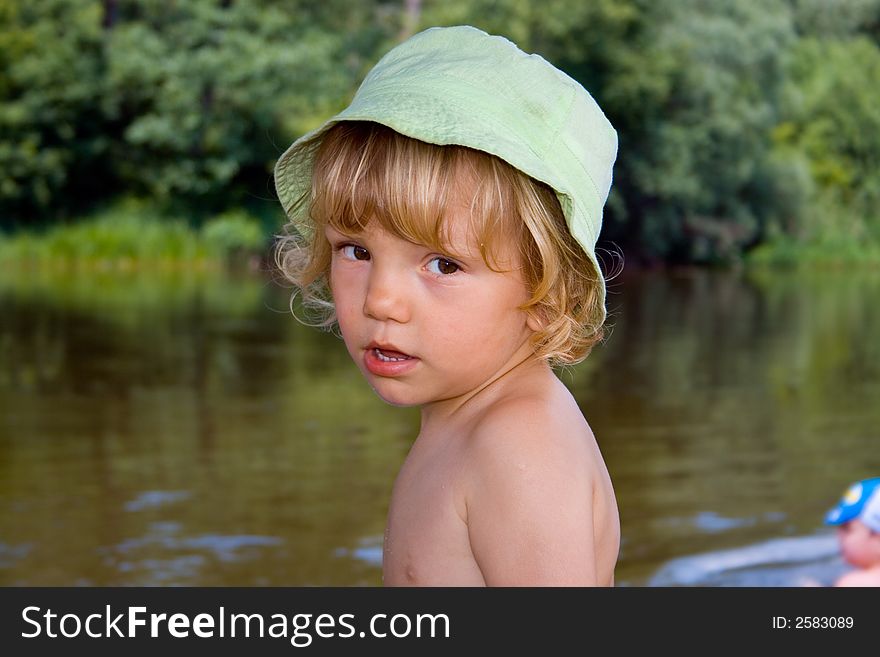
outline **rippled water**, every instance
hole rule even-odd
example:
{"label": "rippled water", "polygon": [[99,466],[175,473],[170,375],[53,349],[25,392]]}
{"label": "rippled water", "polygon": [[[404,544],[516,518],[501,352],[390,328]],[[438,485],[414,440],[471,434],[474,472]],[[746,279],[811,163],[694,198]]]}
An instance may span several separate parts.
{"label": "rippled water", "polygon": [[[391,483],[419,426],[416,410],[387,407],[368,389],[338,339],[301,326],[287,315],[286,292],[256,278],[218,280],[205,277],[0,276],[0,584],[369,585],[380,584],[381,540]],[[806,575],[828,581],[843,568],[821,516],[850,481],[880,473],[877,427],[880,423],[880,273],[755,274],[691,272],[627,275],[610,286],[613,332],[585,363],[560,375],[577,397],[599,440],[618,494],[623,538],[617,578],[620,585],[787,585]]]}

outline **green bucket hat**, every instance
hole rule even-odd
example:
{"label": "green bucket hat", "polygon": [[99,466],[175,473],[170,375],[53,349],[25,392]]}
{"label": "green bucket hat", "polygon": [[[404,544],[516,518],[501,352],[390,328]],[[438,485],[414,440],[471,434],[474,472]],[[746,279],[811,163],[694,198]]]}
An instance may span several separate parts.
{"label": "green bucket hat", "polygon": [[570,231],[590,259],[598,277],[604,307],[605,282],[594,251],[601,227],[602,210],[610,189],[617,150],[617,133],[590,94],[581,85],[537,55],[525,53],[510,41],[469,26],[429,28],[390,50],[367,75],[349,106],[315,130],[298,139],[280,157],[274,171],[276,191],[290,222],[308,232],[307,205],[299,202],[311,189],[312,161],[323,133],[340,121],[369,121],[382,124],[405,136],[436,145],[461,145],[495,155],[529,176],[550,186],[557,194]]}

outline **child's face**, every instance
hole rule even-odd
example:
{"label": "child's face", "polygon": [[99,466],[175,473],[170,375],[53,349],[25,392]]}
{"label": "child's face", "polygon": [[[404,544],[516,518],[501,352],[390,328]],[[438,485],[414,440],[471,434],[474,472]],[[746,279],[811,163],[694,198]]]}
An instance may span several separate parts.
{"label": "child's face", "polygon": [[869,527],[859,520],[854,520],[841,525],[838,529],[838,538],[842,555],[848,563],[861,568],[867,568],[880,562],[880,535],[871,531]]}
{"label": "child's face", "polygon": [[[500,263],[512,271],[496,272],[487,266],[469,234],[465,207],[453,207],[445,218],[450,232],[451,250],[462,257],[447,256],[430,247],[403,240],[384,230],[377,221],[371,221],[362,233],[347,236],[329,226],[325,232],[332,249],[330,280],[340,330],[350,355],[374,389],[386,402],[400,406],[419,405],[459,397],[476,389],[522,357],[531,348],[526,345],[535,325],[519,307],[530,297],[520,273],[518,254],[501,253]],[[378,352],[378,345],[402,354]]]}

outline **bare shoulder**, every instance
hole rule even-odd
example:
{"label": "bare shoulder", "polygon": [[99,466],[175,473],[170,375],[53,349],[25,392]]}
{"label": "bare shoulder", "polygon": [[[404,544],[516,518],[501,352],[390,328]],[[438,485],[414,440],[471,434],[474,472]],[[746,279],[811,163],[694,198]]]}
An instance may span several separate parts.
{"label": "bare shoulder", "polygon": [[842,575],[835,584],[836,587],[880,587],[880,569],[876,568],[866,570],[855,570]]}
{"label": "bare shoulder", "polygon": [[582,480],[586,484],[595,478],[606,474],[605,466],[592,431],[576,403],[562,383],[555,379],[554,388],[546,387],[538,393],[527,391],[504,398],[486,409],[472,426],[468,442],[473,466],[483,473],[497,469],[499,475],[521,477],[518,473],[531,472],[540,473],[544,467],[557,476],[565,474]]}
{"label": "bare shoulder", "polygon": [[539,394],[514,394],[490,406],[474,424],[468,437],[465,494],[468,530],[473,554],[488,584],[513,585],[591,585],[612,583],[619,542],[617,511],[610,479],[590,427],[560,381],[559,388],[544,390]]}

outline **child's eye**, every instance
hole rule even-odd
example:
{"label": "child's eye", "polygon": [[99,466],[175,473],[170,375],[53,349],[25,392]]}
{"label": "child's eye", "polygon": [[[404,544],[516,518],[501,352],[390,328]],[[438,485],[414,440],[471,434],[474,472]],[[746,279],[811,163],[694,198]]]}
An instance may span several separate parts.
{"label": "child's eye", "polygon": [[439,275],[452,275],[459,271],[462,268],[454,262],[448,259],[440,257],[436,257],[428,263],[428,270],[432,273]]}
{"label": "child's eye", "polygon": [[365,248],[355,245],[347,244],[338,247],[344,257],[351,260],[360,260],[362,261],[370,259],[370,254]]}

